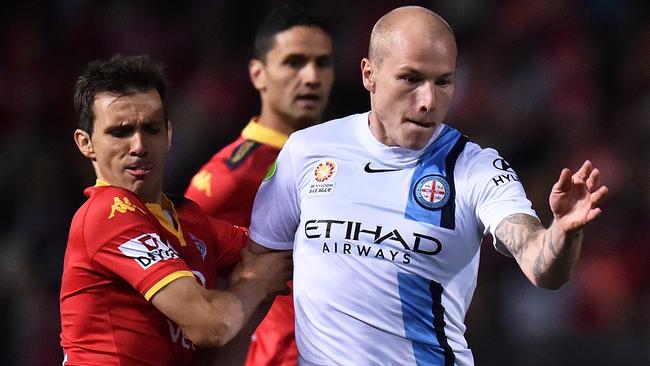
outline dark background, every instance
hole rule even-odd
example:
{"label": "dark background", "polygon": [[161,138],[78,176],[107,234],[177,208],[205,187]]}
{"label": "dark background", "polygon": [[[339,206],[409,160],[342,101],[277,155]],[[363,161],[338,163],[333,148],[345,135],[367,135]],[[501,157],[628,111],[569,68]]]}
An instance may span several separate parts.
{"label": "dark background", "polygon": [[[368,110],[370,101],[360,81],[359,62],[366,53],[371,26],[383,13],[399,5],[420,4],[439,12],[455,29],[460,51],[456,95],[448,121],[483,146],[496,147],[516,170],[543,222],[549,224],[548,194],[562,167],[576,168],[587,157],[599,167],[611,193],[602,215],[586,232],[583,255],[570,283],[555,293],[532,287],[512,260],[497,254],[489,242],[485,243],[477,291],[467,318],[467,337],[478,365],[650,365],[650,26],[643,2],[606,0],[540,1],[435,1],[421,2],[332,0],[313,4],[333,20],[336,78],[327,119]],[[247,71],[254,31],[262,16],[282,2],[274,1],[152,1],[146,2],[65,0],[4,2],[0,18],[0,223],[0,323],[2,364],[13,365],[60,365],[58,295],[67,233],[72,215],[84,200],[82,189],[95,183],[91,166],[78,152],[71,138],[77,122],[72,112],[72,85],[88,61],[117,54],[149,54],[167,65],[172,88],[168,110],[176,131],[166,178],[166,191],[182,193],[194,172],[216,151],[237,136],[243,126],[259,109],[259,98],[249,82]]]}

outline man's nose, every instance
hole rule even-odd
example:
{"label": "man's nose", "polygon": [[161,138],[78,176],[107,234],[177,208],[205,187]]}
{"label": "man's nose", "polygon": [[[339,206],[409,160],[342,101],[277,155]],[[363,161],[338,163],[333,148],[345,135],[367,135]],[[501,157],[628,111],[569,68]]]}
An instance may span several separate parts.
{"label": "man's nose", "polygon": [[311,87],[317,87],[321,85],[321,77],[320,72],[318,67],[315,63],[311,62],[306,64],[302,71],[302,77],[304,83]]}
{"label": "man's nose", "polygon": [[146,150],[144,138],[143,133],[138,131],[132,134],[130,141],[130,149],[129,154],[135,156],[142,156],[146,154]]}
{"label": "man's nose", "polygon": [[427,112],[431,111],[435,109],[436,96],[435,95],[435,84],[427,82],[422,84],[418,93],[418,97],[419,109],[422,112]]}

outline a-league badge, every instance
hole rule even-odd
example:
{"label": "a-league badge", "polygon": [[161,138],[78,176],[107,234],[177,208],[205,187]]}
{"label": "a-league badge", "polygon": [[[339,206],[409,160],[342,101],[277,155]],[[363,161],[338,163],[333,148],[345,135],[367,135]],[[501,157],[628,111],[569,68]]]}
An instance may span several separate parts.
{"label": "a-league badge", "polygon": [[332,160],[322,160],[317,162],[313,172],[313,180],[308,189],[307,196],[316,196],[329,194],[333,193],[335,186],[334,179],[338,171],[337,163]]}
{"label": "a-league badge", "polygon": [[451,195],[451,191],[450,186],[446,179],[442,175],[427,175],[419,179],[415,185],[413,191],[413,195],[415,200],[421,207],[432,210],[439,209],[447,204]]}

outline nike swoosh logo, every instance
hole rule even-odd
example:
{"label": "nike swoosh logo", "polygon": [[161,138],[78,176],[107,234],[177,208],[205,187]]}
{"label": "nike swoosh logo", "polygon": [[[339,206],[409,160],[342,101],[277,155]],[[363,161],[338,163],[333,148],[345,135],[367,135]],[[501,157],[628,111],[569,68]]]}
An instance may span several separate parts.
{"label": "nike swoosh logo", "polygon": [[368,162],[364,167],[364,171],[368,173],[375,173],[390,172],[402,170],[403,169],[374,169],[370,167],[370,162]]}

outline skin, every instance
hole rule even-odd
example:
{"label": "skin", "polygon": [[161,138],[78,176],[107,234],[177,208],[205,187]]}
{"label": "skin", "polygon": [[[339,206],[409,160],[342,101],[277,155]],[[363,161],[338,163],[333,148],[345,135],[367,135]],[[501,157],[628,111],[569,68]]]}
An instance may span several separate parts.
{"label": "skin", "polygon": [[548,229],[544,228],[538,219],[524,214],[510,215],[498,225],[495,233],[496,239],[508,248],[525,274],[534,285],[550,289],[557,289],[567,282],[576,265],[581,251],[583,235],[582,228],[593,221],[601,214],[602,210],[598,207],[607,196],[608,188],[599,184],[600,173],[588,159],[574,175],[569,169],[563,169],[558,180],[554,185],[549,196],[549,204],[555,219]]}
{"label": "skin", "polygon": [[[161,204],[162,198],[164,163],[171,144],[172,131],[170,123],[164,117],[164,108],[159,95],[154,88],[144,92],[136,91],[122,95],[111,93],[97,93],[94,103],[95,120],[92,136],[83,130],[77,129],[74,134],[75,141],[82,154],[91,160],[98,178],[114,186],[125,188],[137,194],[144,202]],[[170,319],[180,326],[191,341],[198,346],[223,346],[239,332],[261,302],[279,293],[288,293],[286,282],[291,276],[291,253],[271,253],[267,255],[254,255],[247,249],[243,249],[242,259],[231,276],[231,288],[227,291],[217,291],[203,288],[194,278],[182,277],[171,282],[156,293],[151,300],[152,304]]]}
{"label": "skin", "polygon": [[91,160],[96,173],[97,178],[134,192],[146,202],[160,204],[162,195],[162,183],[165,159],[171,145],[172,128],[165,118],[162,102],[156,90],[152,89],[144,93],[138,92],[125,95],[104,92],[97,95],[94,102],[95,120],[92,136],[83,130],[77,129],[74,134],[74,138],[82,154]]}
{"label": "skin", "polygon": [[[381,18],[373,28],[368,58],[364,58],[360,64],[364,87],[370,92],[371,110],[369,117],[370,130],[377,140],[388,146],[398,146],[409,149],[422,149],[429,142],[437,127],[446,117],[453,95],[455,68],[457,51],[454,37],[448,24],[436,14],[424,8],[413,6],[396,8]],[[523,214],[515,214],[504,219],[495,230],[496,239],[508,248],[527,277],[536,286],[551,289],[557,289],[567,282],[577,263],[582,246],[583,228],[597,218],[602,212],[599,207],[608,193],[608,188],[600,184],[600,172],[588,160],[574,173],[565,168],[552,188],[548,202],[555,218],[549,228],[545,228],[537,218]],[[269,249],[251,242],[251,250],[256,253],[266,253]]]}
{"label": "skin", "polygon": [[363,85],[370,92],[371,110],[369,118],[370,129],[377,140],[388,146],[398,146],[417,150],[423,148],[429,141],[437,128],[443,121],[449,109],[454,92],[454,80],[457,51],[453,35],[444,21],[430,12],[418,7],[405,7],[393,11],[382,17],[374,28],[371,38],[370,57],[362,59],[361,66]]}
{"label": "skin", "polygon": [[332,43],[330,37],[319,27],[295,26],[275,35],[273,48],[268,51],[264,60],[252,59],[249,64],[249,73],[251,81],[260,94],[262,107],[258,123],[277,131],[287,134],[320,120],[325,109],[334,80],[334,72],[332,64]]}

